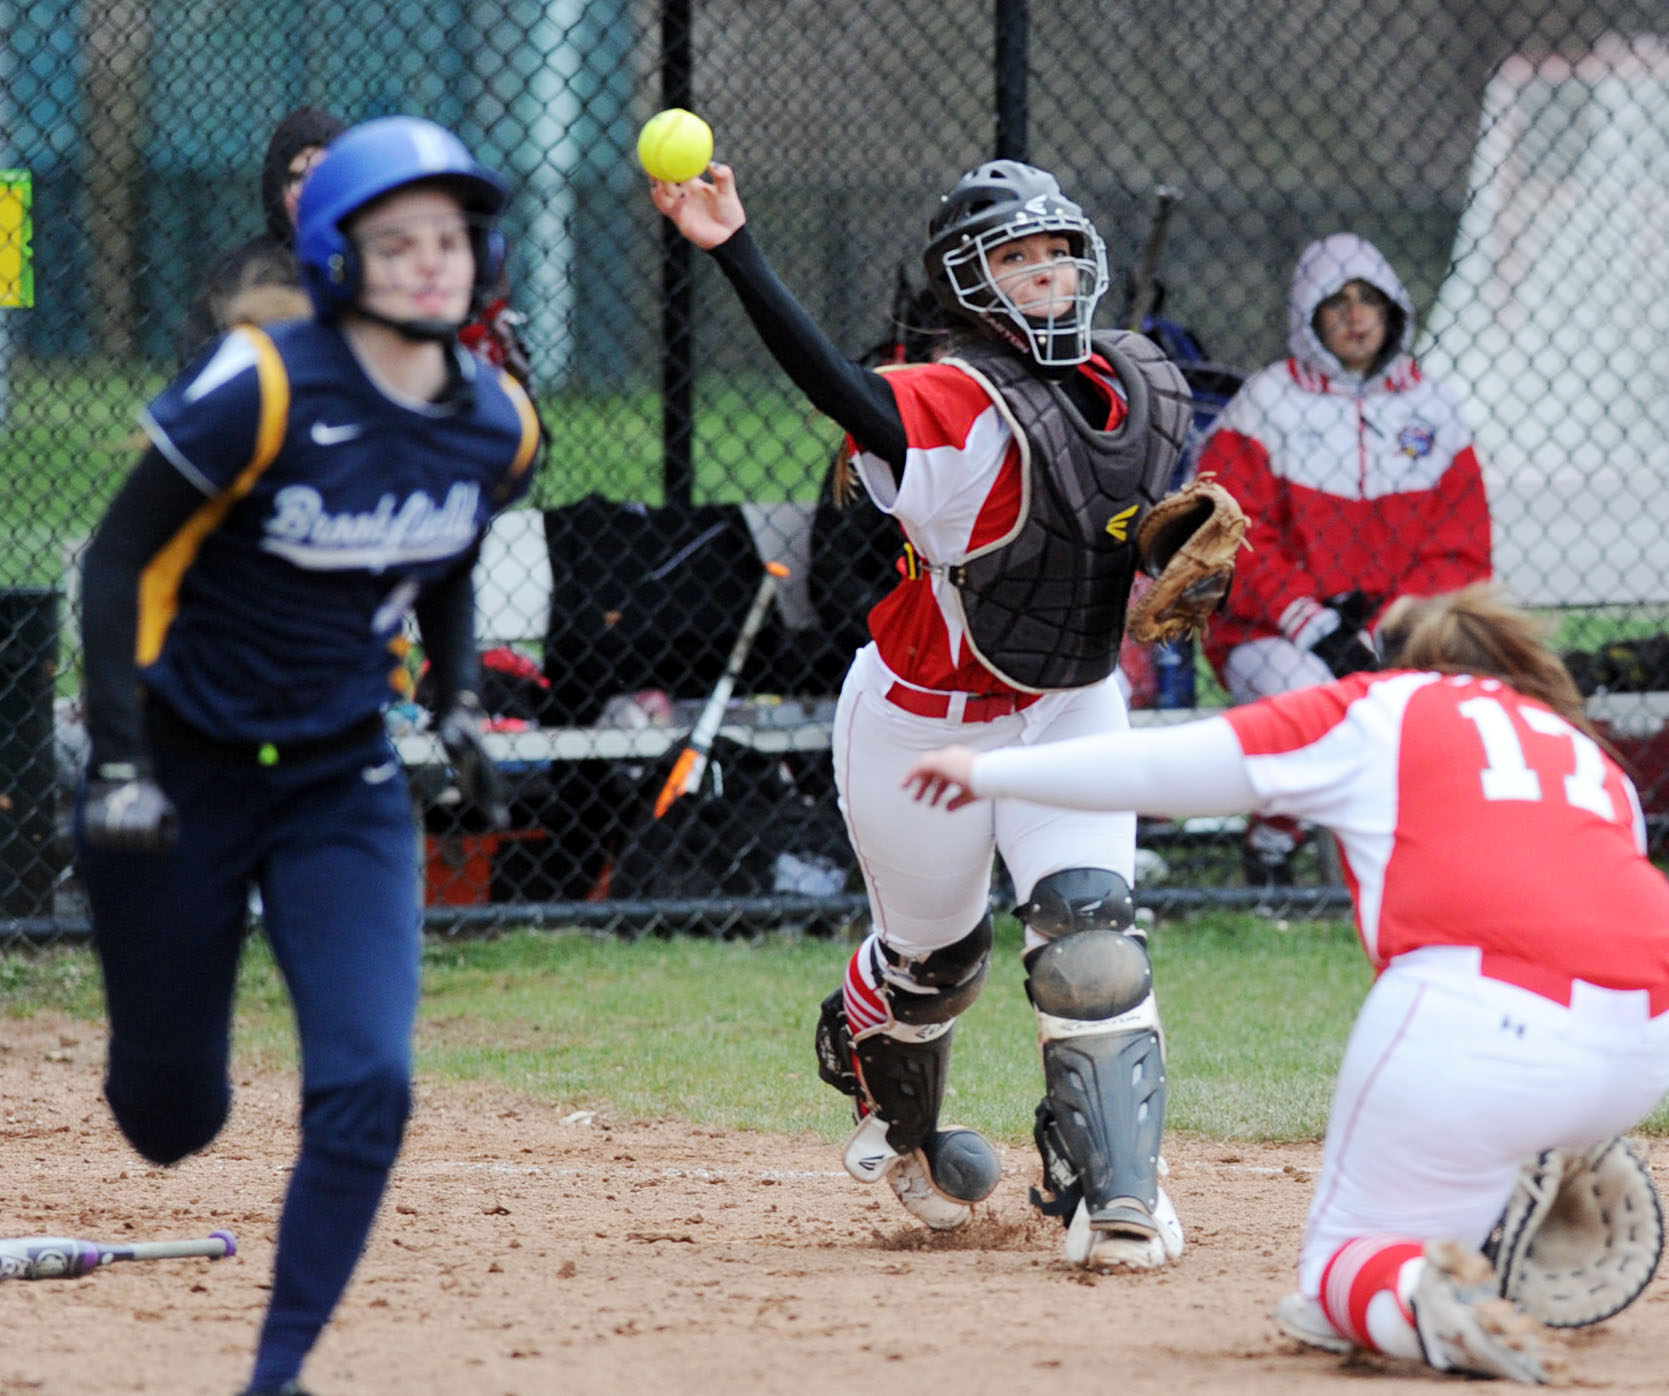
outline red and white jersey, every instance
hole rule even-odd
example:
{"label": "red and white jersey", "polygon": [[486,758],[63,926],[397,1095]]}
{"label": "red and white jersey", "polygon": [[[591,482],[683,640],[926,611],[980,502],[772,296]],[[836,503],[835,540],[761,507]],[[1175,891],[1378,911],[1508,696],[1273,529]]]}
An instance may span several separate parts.
{"label": "red and white jersey", "polygon": [[[919,688],[986,694],[1014,692],[978,661],[967,643],[951,585],[935,565],[963,562],[970,552],[1012,531],[1021,503],[1020,450],[1008,421],[979,381],[952,363],[911,364],[886,371],[909,442],[902,480],[896,484],[891,466],[854,443],[853,466],[878,508],[896,518],[918,557],[934,567],[906,577],[870,612],[869,627],[881,657],[892,673]],[[1081,369],[1107,398],[1108,416],[1102,430],[1115,430],[1128,411],[1110,366],[1097,355]]]}
{"label": "red and white jersey", "polygon": [[1411,950],[1434,945],[1477,947],[1483,972],[1568,1004],[1572,978],[1613,989],[1649,989],[1654,1013],[1669,1009],[1669,881],[1645,858],[1645,823],[1633,784],[1598,744],[1546,707],[1497,680],[1410,672],[1359,675],[1233,709],[1224,715],[1240,742],[1260,810],[1311,820],[1336,833],[1364,947],[1376,968]]}

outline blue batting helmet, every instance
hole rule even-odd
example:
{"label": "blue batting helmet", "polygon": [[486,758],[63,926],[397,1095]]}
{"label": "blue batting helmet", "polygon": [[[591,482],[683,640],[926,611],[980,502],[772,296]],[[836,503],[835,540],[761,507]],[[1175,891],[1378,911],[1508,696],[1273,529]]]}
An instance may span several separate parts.
{"label": "blue batting helmet", "polygon": [[508,200],[508,189],[498,175],[478,164],[458,137],[430,120],[403,116],[390,116],[355,125],[331,142],[324,157],[306,178],[298,207],[296,251],[304,282],[320,320],[330,320],[354,302],[360,290],[362,272],[359,257],[344,227],[358,211],[386,195],[410,185],[435,181],[450,187],[471,217],[471,237],[475,258],[475,291],[478,299],[496,283],[505,256],[502,235],[491,225]]}

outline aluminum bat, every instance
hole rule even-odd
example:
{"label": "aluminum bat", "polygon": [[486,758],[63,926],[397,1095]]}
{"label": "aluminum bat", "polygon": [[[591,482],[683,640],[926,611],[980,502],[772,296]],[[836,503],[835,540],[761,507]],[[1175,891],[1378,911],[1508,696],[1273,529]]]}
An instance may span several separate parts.
{"label": "aluminum bat", "polygon": [[232,1234],[221,1229],[202,1239],[108,1244],[84,1239],[41,1236],[0,1239],[0,1281],[11,1279],[79,1278],[114,1262],[202,1256],[215,1259],[236,1254],[237,1244]]}

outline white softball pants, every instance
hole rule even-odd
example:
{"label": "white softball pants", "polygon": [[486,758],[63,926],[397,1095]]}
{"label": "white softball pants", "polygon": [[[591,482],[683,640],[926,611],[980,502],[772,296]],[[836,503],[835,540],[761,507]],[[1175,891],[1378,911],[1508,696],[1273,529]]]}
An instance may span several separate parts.
{"label": "white softball pants", "polygon": [[1461,947],[1428,947],[1399,957],[1379,976],[1354,1025],[1335,1087],[1322,1167],[1301,1248],[1298,1279],[1304,1295],[1316,1297],[1327,1260],[1349,1239],[1370,1234],[1423,1240],[1453,1236],[1475,1246],[1484,1241],[1511,1193],[1522,1161],[1549,1147],[1581,1147],[1628,1132],[1669,1092],[1669,1012],[1652,1019],[1645,991],[1610,991],[1576,980],[1570,1006],[1478,973],[1479,951]]}
{"label": "white softball pants", "polygon": [[1040,877],[1072,867],[1110,868],[1134,885],[1136,819],[1133,813],[1058,809],[1011,799],[981,801],[951,813],[917,803],[903,787],[904,776],[919,754],[953,743],[982,750],[1019,743],[1031,744],[1129,728],[1128,712],[1114,677],[1090,688],[1047,694],[1022,711],[979,723],[918,715],[895,706],[885,695],[897,681],[871,644],[858,652],[843,684],[832,733],[833,760],[841,807],[868,892],[874,926],[888,945],[911,958],[957,942],[971,931],[988,908],[994,852],[1000,853],[1022,903]]}

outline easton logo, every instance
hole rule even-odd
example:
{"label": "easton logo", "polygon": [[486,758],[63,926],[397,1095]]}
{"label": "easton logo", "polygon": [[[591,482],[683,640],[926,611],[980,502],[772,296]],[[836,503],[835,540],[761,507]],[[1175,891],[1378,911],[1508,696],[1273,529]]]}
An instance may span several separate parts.
{"label": "easton logo", "polygon": [[1131,520],[1138,511],[1140,506],[1136,505],[1128,508],[1114,515],[1107,523],[1104,531],[1118,542],[1124,542],[1128,540],[1128,531]]}

